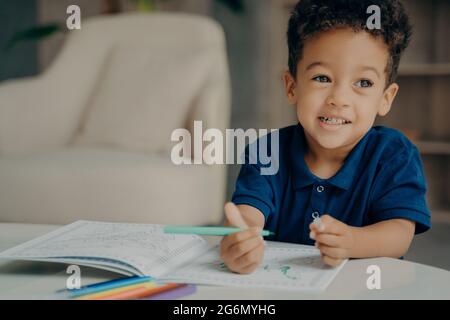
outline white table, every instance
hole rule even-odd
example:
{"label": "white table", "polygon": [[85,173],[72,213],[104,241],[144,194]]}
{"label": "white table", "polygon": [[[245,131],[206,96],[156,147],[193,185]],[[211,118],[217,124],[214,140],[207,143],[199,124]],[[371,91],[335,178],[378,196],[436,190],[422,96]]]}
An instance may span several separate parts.
{"label": "white table", "polygon": [[[233,299],[374,299],[450,299],[450,272],[445,270],[402,260],[387,258],[351,260],[347,263],[329,286],[325,292],[317,294],[270,290],[207,286],[197,286],[197,293],[184,297],[184,299],[218,299],[222,300]],[[57,290],[65,287],[68,276],[66,272],[66,265],[50,263],[18,261],[0,261],[0,299],[47,299]],[[4,250],[51,231],[59,226],[41,225],[0,223],[0,251]],[[82,285],[103,281],[119,277],[119,275],[106,271],[81,266]],[[381,289],[368,290],[366,283],[368,278],[367,269],[369,265],[378,265],[381,270]]]}

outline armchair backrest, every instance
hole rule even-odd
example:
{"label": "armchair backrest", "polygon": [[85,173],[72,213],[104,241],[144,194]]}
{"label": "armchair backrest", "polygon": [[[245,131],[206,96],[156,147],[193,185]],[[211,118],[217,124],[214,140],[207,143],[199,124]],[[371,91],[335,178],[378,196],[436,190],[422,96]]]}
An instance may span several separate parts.
{"label": "armchair backrest", "polygon": [[185,14],[160,13],[156,14],[124,14],[113,16],[99,16],[83,22],[82,29],[71,31],[59,55],[47,70],[38,76],[8,81],[0,85],[0,154],[23,153],[55,149],[74,143],[85,145],[112,145],[126,149],[150,151],[165,151],[171,146],[170,135],[173,129],[181,127],[191,128],[193,120],[202,120],[205,127],[224,129],[228,125],[230,109],[230,95],[229,78],[224,36],[221,27],[210,18]]}
{"label": "armchair backrest", "polygon": [[[230,104],[229,79],[224,36],[221,27],[209,18],[184,14],[125,14],[120,16],[95,18],[83,25],[82,32],[71,37],[66,49],[75,51],[63,55],[53,68],[57,69],[64,61],[69,62],[68,55],[87,65],[79,65],[80,70],[97,69],[97,75],[88,74],[96,79],[80,121],[80,131],[75,140],[78,145],[112,145],[122,148],[140,151],[165,152],[171,147],[170,138],[171,133],[175,128],[189,127],[188,121],[202,120],[205,127],[224,129],[229,121]],[[75,78],[86,77],[78,69]]]}

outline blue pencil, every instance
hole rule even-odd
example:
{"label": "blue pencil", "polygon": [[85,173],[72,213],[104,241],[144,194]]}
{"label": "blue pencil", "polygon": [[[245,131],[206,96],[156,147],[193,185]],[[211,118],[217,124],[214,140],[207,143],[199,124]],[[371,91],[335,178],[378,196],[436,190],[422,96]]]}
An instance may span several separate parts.
{"label": "blue pencil", "polygon": [[132,285],[151,281],[154,278],[147,276],[134,276],[132,277],[128,277],[110,280],[103,282],[84,286],[79,289],[66,289],[58,290],[57,293],[64,292],[68,292],[70,295],[70,297],[78,297],[84,295],[96,293],[117,288]]}

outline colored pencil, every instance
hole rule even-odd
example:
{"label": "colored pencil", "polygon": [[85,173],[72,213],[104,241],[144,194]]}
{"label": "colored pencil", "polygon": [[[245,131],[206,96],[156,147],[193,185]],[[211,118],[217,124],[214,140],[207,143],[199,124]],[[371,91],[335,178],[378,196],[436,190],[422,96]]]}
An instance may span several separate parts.
{"label": "colored pencil", "polygon": [[168,284],[154,287],[148,286],[144,286],[138,287],[128,291],[120,292],[115,294],[107,295],[100,297],[95,300],[121,300],[138,299],[148,297],[152,295],[156,294],[177,288],[185,284],[170,283],[172,284]]}
{"label": "colored pencil", "polygon": [[74,299],[78,300],[96,300],[106,296],[110,296],[114,295],[133,290],[139,288],[153,288],[157,287],[157,284],[153,282],[149,282],[147,283],[141,283],[130,285],[125,286],[113,289],[103,291],[91,294],[83,295],[79,296]]}
{"label": "colored pencil", "polygon": [[69,289],[58,290],[57,293],[64,292],[69,292],[70,297],[75,297],[102,292],[109,290],[123,287],[135,284],[143,283],[151,281],[154,278],[147,276],[132,276],[134,277],[129,277],[110,280],[103,282],[93,284],[82,287],[79,289],[73,289],[69,290]]}
{"label": "colored pencil", "polygon": [[[244,229],[232,227],[213,227],[191,226],[174,226],[168,225],[163,228],[165,233],[180,234],[192,234],[214,236],[224,236],[229,235],[234,233],[246,230]],[[265,236],[273,235],[276,233],[266,230],[262,230],[260,235]]]}

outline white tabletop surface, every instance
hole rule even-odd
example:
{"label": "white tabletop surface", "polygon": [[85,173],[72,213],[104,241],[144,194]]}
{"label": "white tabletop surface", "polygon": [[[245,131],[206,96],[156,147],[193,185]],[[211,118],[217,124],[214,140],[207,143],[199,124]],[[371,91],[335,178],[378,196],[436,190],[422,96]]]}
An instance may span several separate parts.
{"label": "white tabletop surface", "polygon": [[[374,259],[357,259],[348,261],[325,291],[321,293],[307,293],[266,289],[257,289],[210,286],[197,286],[197,290],[194,294],[184,297],[184,299],[211,299],[215,300],[242,299],[266,299],[270,300],[283,299],[450,299],[450,272],[442,269],[402,260],[389,258],[376,258]],[[19,261],[0,261],[0,299],[46,299],[54,297],[53,293],[58,289],[65,288],[68,276],[65,264]],[[43,225],[0,223],[0,251],[4,250],[51,231],[59,226]],[[82,285],[113,279],[122,276],[106,271],[81,266],[81,275]],[[376,265],[380,267],[381,273],[381,289],[368,289],[366,283],[369,276],[366,269],[371,265]]]}

